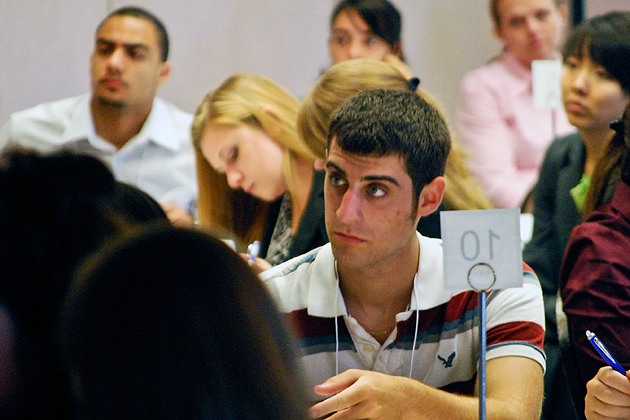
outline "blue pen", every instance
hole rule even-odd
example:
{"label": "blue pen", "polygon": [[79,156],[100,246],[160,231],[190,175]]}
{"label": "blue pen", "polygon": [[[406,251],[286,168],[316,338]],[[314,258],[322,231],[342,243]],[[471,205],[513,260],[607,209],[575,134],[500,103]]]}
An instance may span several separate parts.
{"label": "blue pen", "polygon": [[254,262],[257,257],[260,251],[260,242],[258,241],[254,241],[248,245],[248,254],[249,254],[248,258],[249,262]]}
{"label": "blue pen", "polygon": [[625,376],[626,372],[624,369],[609,351],[606,347],[598,338],[595,334],[587,330],[586,335],[588,340],[593,346],[597,351],[611,367]]}

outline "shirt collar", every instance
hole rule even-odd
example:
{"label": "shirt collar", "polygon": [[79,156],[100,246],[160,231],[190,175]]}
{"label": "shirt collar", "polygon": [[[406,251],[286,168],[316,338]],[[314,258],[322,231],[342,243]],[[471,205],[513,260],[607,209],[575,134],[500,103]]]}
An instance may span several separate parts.
{"label": "shirt collar", "polygon": [[[313,264],[312,271],[310,275],[312,280],[309,285],[308,301],[307,305],[309,315],[324,317],[334,317],[348,314],[347,310],[337,282],[335,263],[330,243],[328,243],[320,249]],[[337,306],[335,308],[335,302],[337,302]]]}
{"label": "shirt collar", "polygon": [[67,143],[86,139],[88,140],[96,138],[96,135],[90,109],[90,99],[89,95],[84,95],[78,102],[74,111],[70,117],[70,120],[61,136],[62,142]]}
{"label": "shirt collar", "polygon": [[509,71],[525,82],[531,85],[532,76],[531,67],[524,66],[510,50],[506,50],[502,56],[502,60],[505,64]]}
{"label": "shirt collar", "polygon": [[[444,291],[443,258],[441,240],[425,237],[416,232],[420,245],[420,255],[416,279],[409,306],[409,310],[425,310],[449,301],[454,294],[450,291]],[[322,248],[318,254],[313,265],[311,278],[316,280],[310,282],[308,298],[308,313],[313,316],[332,317],[347,315],[347,311],[343,297],[338,287],[335,269],[335,262],[330,243]]]}
{"label": "shirt collar", "polygon": [[172,118],[165,104],[162,100],[155,98],[153,104],[152,109],[140,132],[132,140],[136,138],[142,139],[142,142],[147,141],[151,141],[163,147],[174,151],[179,148],[178,140],[180,136],[171,122]]}
{"label": "shirt collar", "polygon": [[[162,100],[155,98],[150,113],[138,134],[131,139],[127,144],[143,144],[152,141],[158,145],[174,151],[179,148],[178,140],[180,135],[175,129],[174,125],[170,123],[172,119],[166,106]],[[79,103],[76,110],[72,115],[69,123],[62,135],[62,141],[65,143],[86,139],[95,146],[103,146],[98,143],[105,141],[96,135],[93,120],[90,108],[90,95],[85,95]]]}

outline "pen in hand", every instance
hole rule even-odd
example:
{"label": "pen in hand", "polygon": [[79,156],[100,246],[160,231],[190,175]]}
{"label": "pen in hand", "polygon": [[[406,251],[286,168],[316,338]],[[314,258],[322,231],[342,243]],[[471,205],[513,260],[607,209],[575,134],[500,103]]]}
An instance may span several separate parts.
{"label": "pen in hand", "polygon": [[260,242],[258,241],[254,241],[248,245],[247,252],[248,250],[248,260],[250,263],[254,261],[257,258],[260,251]]}
{"label": "pen in hand", "polygon": [[598,338],[595,334],[587,330],[586,335],[588,340],[602,357],[603,357],[607,364],[620,373],[625,376],[626,372],[625,370],[614,357],[602,342]]}

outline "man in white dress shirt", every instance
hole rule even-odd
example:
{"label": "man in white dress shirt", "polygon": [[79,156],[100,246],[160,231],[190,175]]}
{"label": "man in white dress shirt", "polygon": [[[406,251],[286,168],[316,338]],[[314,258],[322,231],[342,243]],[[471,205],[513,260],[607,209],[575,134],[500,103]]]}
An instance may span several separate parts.
{"label": "man in white dress shirt", "polygon": [[64,149],[96,156],[108,164],[119,181],[131,184],[145,191],[160,203],[173,223],[186,225],[192,222],[191,213],[196,200],[196,183],[192,145],[190,138],[191,115],[156,97],[157,88],[166,81],[170,73],[168,58],[168,35],[162,22],[149,12],[138,7],[123,7],[112,12],[100,24],[96,31],[94,48],[90,60],[91,93],[40,105],[13,114],[0,133],[0,148],[19,145],[45,152]]}

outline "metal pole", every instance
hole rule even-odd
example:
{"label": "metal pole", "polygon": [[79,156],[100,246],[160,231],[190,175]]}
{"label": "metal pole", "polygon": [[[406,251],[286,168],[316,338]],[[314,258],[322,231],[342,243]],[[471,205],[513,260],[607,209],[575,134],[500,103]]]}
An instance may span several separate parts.
{"label": "metal pole", "polygon": [[486,331],[486,291],[479,291],[479,308],[480,312],[479,329],[479,345],[480,349],[479,356],[480,357],[479,364],[479,420],[486,420]]}

